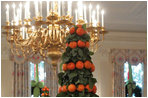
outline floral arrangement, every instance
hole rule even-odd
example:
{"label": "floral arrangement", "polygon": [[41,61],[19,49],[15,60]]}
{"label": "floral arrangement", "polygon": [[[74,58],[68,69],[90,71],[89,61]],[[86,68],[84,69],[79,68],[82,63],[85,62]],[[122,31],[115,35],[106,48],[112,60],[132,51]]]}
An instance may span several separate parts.
{"label": "floral arrangement", "polygon": [[41,97],[50,97],[49,92],[49,88],[47,88],[46,85],[43,89],[42,87],[42,92]]}

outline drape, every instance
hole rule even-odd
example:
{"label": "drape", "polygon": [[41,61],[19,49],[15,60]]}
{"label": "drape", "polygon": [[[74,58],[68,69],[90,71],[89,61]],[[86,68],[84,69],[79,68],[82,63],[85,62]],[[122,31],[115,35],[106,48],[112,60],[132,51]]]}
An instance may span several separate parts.
{"label": "drape", "polygon": [[[35,64],[37,64],[41,62],[42,61],[44,61],[44,70],[46,74],[46,77],[44,81],[45,82],[45,86],[46,86],[50,89],[49,94],[50,92],[50,96],[56,96],[56,95],[58,92],[58,80],[56,79],[57,80],[53,79],[57,77],[54,77],[54,74],[53,67],[52,67],[50,58],[48,58],[45,62],[39,54],[36,54],[31,56],[27,59],[22,56],[13,56],[11,53],[10,58],[13,62],[14,60],[14,70],[13,68],[14,72],[12,74],[14,78],[14,82],[13,84],[14,90],[13,88],[13,93],[15,97],[28,97],[26,96],[30,97],[31,95],[31,88],[30,71],[30,66],[29,62],[31,62]],[[57,66],[56,73],[58,73],[58,68]]]}
{"label": "drape", "polygon": [[[139,64],[139,63],[143,63],[144,67],[144,69],[147,68],[147,62],[146,64],[147,60],[146,62],[147,58],[147,54],[146,56],[147,51],[142,49],[111,49],[110,54],[111,61],[113,66],[113,79],[112,83],[113,81],[112,88],[112,95],[115,97],[124,97],[125,95],[125,90],[124,75],[124,64],[126,61],[132,65],[136,65],[135,66]],[[144,70],[144,77],[145,77],[147,73],[146,74],[146,70]],[[148,84],[144,84],[146,85]],[[145,87],[147,86],[143,86]]]}
{"label": "drape", "polygon": [[27,81],[30,81],[29,72],[29,67],[27,62],[22,64],[17,64],[15,61],[14,64],[14,70],[12,74],[14,79],[13,86],[14,87],[13,92],[13,96],[16,97],[27,97],[31,95],[30,93],[31,91],[30,87],[30,83]]}

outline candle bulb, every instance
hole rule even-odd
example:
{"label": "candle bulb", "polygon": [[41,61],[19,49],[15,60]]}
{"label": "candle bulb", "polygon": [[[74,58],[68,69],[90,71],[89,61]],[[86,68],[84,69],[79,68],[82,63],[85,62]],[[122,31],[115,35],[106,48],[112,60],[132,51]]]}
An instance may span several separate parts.
{"label": "candle bulb", "polygon": [[84,17],[85,23],[87,23],[86,12],[86,5],[84,5]]}
{"label": "candle bulb", "polygon": [[99,24],[99,9],[100,9],[99,5],[97,5],[97,21]]}
{"label": "candle bulb", "polygon": [[71,17],[71,11],[72,1],[68,1],[67,5],[68,3],[68,10],[67,13],[68,11],[67,15],[68,13]]}
{"label": "candle bulb", "polygon": [[20,20],[19,16],[20,18],[19,13],[20,13],[19,9],[17,9],[17,13],[16,20],[16,25],[20,24],[19,23],[19,18]]}
{"label": "candle bulb", "polygon": [[96,26],[96,22],[95,15],[95,10],[93,10],[92,14],[92,18],[93,26]]}
{"label": "candle bulb", "polygon": [[47,1],[47,17],[49,14],[49,1]]}
{"label": "candle bulb", "polygon": [[78,4],[78,8],[79,14],[78,12],[79,15],[77,16],[81,19],[83,19],[83,5],[82,1],[79,1]]}
{"label": "candle bulb", "polygon": [[58,1],[58,15],[61,16],[61,1]]}
{"label": "candle bulb", "polygon": [[7,3],[6,8],[6,21],[9,22],[9,5]]}
{"label": "candle bulb", "polygon": [[25,27],[22,27],[22,38],[25,39]]}
{"label": "candle bulb", "polygon": [[62,2],[62,16],[66,15],[65,14],[65,5],[63,4],[65,4],[63,0]]}
{"label": "candle bulb", "polygon": [[54,1],[52,1],[52,11],[54,11]]}
{"label": "candle bulb", "polygon": [[13,6],[13,11],[14,17],[13,15],[14,22],[15,20],[15,5],[13,2],[12,8]]}
{"label": "candle bulb", "polygon": [[42,16],[42,1],[40,1],[40,16]]}
{"label": "candle bulb", "polygon": [[89,8],[89,21],[91,24],[91,14],[92,16],[91,12],[92,6],[90,3]]}
{"label": "candle bulb", "polygon": [[24,7],[25,11],[25,19],[27,19],[27,2]]}
{"label": "candle bulb", "polygon": [[75,10],[75,22],[76,22],[78,17],[77,10]]}
{"label": "candle bulb", "polygon": [[29,0],[27,4],[28,10],[27,14],[28,13],[27,17],[28,15],[28,19],[30,19],[30,3]]}
{"label": "candle bulb", "polygon": [[102,27],[104,27],[104,10],[101,11],[102,17]]}
{"label": "candle bulb", "polygon": [[38,2],[36,1],[34,1],[35,7],[35,14],[37,18],[38,16]]}
{"label": "candle bulb", "polygon": [[20,19],[19,20],[23,19],[22,18],[22,3],[19,4],[20,10]]}

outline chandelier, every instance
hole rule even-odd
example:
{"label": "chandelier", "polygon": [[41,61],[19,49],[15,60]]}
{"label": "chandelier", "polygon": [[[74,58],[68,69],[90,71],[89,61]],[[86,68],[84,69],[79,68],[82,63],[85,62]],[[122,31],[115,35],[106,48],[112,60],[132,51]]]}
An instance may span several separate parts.
{"label": "chandelier", "polygon": [[[6,25],[2,27],[5,29],[4,35],[5,34],[6,34],[8,43],[9,43],[11,51],[14,55],[22,55],[26,58],[31,55],[39,53],[44,59],[51,57],[52,61],[52,65],[57,65],[57,61],[61,56],[62,52],[65,50],[66,44],[65,40],[69,32],[70,27],[77,24],[86,24],[86,27],[91,39],[90,42],[90,50],[94,52],[98,49],[98,42],[102,42],[104,39],[104,11],[100,9],[99,5],[97,5],[95,10],[92,10],[92,6],[90,3],[88,8],[84,5],[82,1],[78,1],[78,9],[74,10],[72,8],[72,1],[44,1],[47,5],[43,7],[47,7],[47,14],[45,15],[42,14],[43,8],[42,4],[43,2],[34,1],[35,16],[31,18],[31,11],[30,13],[31,7],[30,9],[31,1],[30,3],[29,1],[24,4],[20,3],[17,7],[13,2],[12,6],[11,6],[7,4],[6,7]],[[13,11],[13,15],[12,13],[13,18],[11,21],[9,18],[9,7],[12,7]],[[24,20],[22,17],[22,13],[24,12]],[[86,16],[87,12],[89,13],[88,17]],[[21,5],[24,5],[24,9],[25,11],[23,11],[23,6]],[[72,13],[73,11],[74,15]]]}

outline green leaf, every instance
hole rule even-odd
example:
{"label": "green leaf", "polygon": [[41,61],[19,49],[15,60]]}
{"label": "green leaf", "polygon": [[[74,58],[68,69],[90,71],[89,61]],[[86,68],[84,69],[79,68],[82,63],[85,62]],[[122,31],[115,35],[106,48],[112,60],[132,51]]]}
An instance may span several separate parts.
{"label": "green leaf", "polygon": [[78,54],[81,56],[79,57],[83,57],[83,52],[80,48],[78,51]]}
{"label": "green leaf", "polygon": [[86,24],[83,24],[82,27],[85,31],[86,29]]}
{"label": "green leaf", "polygon": [[40,91],[39,87],[35,87],[33,91],[34,98],[35,97],[39,97],[40,93]]}
{"label": "green leaf", "polygon": [[37,84],[39,88],[43,88],[44,86],[43,82],[38,82],[38,84]]}
{"label": "green leaf", "polygon": [[35,87],[37,83],[35,82],[37,81],[33,80],[31,82],[31,87]]}
{"label": "green leaf", "polygon": [[60,79],[59,78],[58,82],[61,86],[62,84],[62,80]]}
{"label": "green leaf", "polygon": [[60,93],[58,93],[56,97],[62,97],[66,96],[66,93],[62,92]]}
{"label": "green leaf", "polygon": [[63,78],[64,73],[63,72],[59,72],[61,73],[58,73],[58,78],[61,78],[59,79]]}
{"label": "green leaf", "polygon": [[77,26],[77,25],[74,25],[75,29],[76,31],[78,27]]}
{"label": "green leaf", "polygon": [[94,85],[97,81],[95,78],[89,78],[89,85],[90,89],[92,89]]}
{"label": "green leaf", "polygon": [[75,72],[73,72],[69,74],[69,79],[71,79],[77,76],[77,73]]}
{"label": "green leaf", "polygon": [[74,48],[74,50],[73,48],[71,52],[73,57],[75,57],[77,54],[77,48]]}
{"label": "green leaf", "polygon": [[67,63],[70,59],[70,57],[65,57],[63,60],[64,63]]}
{"label": "green leaf", "polygon": [[94,55],[94,52],[90,51],[89,50],[89,55]]}

